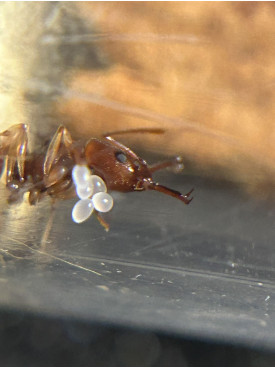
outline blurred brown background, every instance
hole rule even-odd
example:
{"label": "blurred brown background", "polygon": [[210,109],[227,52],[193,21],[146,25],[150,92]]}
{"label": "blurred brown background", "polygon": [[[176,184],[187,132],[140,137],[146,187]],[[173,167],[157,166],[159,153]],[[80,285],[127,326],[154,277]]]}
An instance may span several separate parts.
{"label": "blurred brown background", "polygon": [[34,147],[39,138],[50,137],[57,125],[64,123],[78,137],[99,136],[102,132],[133,127],[163,127],[168,131],[162,136],[133,136],[122,140],[132,147],[154,151],[165,156],[182,154],[187,164],[187,172],[230,180],[241,186],[250,193],[266,197],[273,194],[275,178],[275,129],[274,125],[275,101],[275,6],[273,2],[93,2],[44,3],[1,3],[0,64],[0,125],[2,129],[12,124],[21,122],[30,123]]}

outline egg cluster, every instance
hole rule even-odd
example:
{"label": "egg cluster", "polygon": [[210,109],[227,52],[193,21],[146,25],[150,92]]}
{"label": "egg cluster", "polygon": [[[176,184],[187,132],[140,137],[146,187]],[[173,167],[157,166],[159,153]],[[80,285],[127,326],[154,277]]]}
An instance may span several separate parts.
{"label": "egg cluster", "polygon": [[106,185],[102,178],[96,175],[92,175],[88,167],[83,165],[75,165],[72,171],[72,178],[75,185],[77,194],[80,199],[74,206],[72,212],[72,217],[73,221],[77,223],[81,223],[85,221],[90,217],[94,210],[94,209],[100,212],[107,212],[111,210],[113,206],[113,199],[111,195],[107,193]]}

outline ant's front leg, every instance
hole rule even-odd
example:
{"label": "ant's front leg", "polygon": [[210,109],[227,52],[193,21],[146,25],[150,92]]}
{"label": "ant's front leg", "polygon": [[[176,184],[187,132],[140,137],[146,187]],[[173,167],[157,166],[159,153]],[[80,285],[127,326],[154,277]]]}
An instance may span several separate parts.
{"label": "ant's front leg", "polygon": [[95,210],[94,209],[94,213],[96,217],[99,222],[104,228],[106,232],[108,232],[110,227],[109,225],[101,215],[100,212],[99,212]]}
{"label": "ant's front leg", "polygon": [[28,138],[27,133],[28,129],[27,125],[23,124],[19,124],[11,127],[0,134],[0,154],[1,158],[0,175],[1,176],[3,170],[4,162],[3,156],[7,156],[6,169],[6,182],[7,186],[14,178],[16,172],[17,178],[20,182],[24,182],[25,159],[27,150],[28,142]]}

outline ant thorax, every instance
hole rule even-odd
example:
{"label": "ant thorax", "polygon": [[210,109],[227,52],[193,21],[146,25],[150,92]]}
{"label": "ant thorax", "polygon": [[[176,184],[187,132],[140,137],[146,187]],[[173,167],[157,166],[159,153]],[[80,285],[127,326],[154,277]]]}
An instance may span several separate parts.
{"label": "ant thorax", "polygon": [[74,184],[76,188],[76,193],[80,200],[74,205],[72,212],[72,217],[73,221],[77,223],[81,223],[85,221],[90,217],[94,210],[101,212],[107,212],[111,210],[113,206],[113,199],[111,195],[107,193],[107,188],[105,183],[101,177],[92,174],[89,168],[85,165],[75,165],[72,171],[72,177]]}

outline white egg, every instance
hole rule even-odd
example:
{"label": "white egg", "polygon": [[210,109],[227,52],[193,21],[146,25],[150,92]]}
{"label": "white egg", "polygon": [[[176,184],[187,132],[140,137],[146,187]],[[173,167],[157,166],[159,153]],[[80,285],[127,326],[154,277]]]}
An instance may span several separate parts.
{"label": "white egg", "polygon": [[102,212],[107,212],[111,210],[113,206],[113,199],[111,195],[107,193],[103,192],[99,192],[99,193],[94,194],[93,198],[92,196],[92,201],[94,206],[97,211]]}
{"label": "white egg", "polygon": [[86,184],[86,186],[76,186],[76,190],[77,194],[80,199],[87,199],[92,196],[92,195],[94,192],[94,188],[93,183],[89,180]]}
{"label": "white egg", "polygon": [[86,186],[89,179],[91,175],[91,173],[88,167],[83,165],[75,165],[72,171],[72,176],[74,183],[76,187],[81,187]]}
{"label": "white egg", "polygon": [[94,209],[94,206],[91,200],[89,199],[80,199],[74,206],[72,212],[72,217],[73,221],[77,223],[81,223],[87,220],[91,215]]}
{"label": "white egg", "polygon": [[93,192],[94,194],[100,192],[107,192],[106,184],[105,183],[102,178],[96,175],[91,175],[90,177],[90,181],[92,184],[94,189]]}

